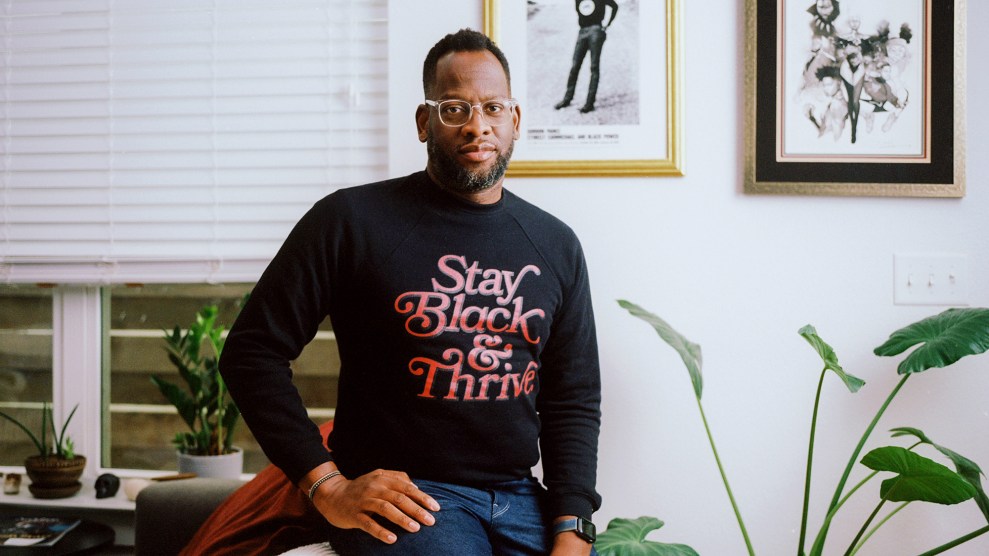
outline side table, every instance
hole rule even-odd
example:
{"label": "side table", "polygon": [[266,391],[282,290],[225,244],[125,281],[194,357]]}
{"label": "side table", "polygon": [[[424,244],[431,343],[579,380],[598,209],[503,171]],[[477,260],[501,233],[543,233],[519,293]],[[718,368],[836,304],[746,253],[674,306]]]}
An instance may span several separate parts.
{"label": "side table", "polygon": [[84,519],[53,546],[37,546],[15,547],[0,546],[0,556],[52,556],[98,554],[100,550],[113,545],[115,538],[114,529],[104,524]]}

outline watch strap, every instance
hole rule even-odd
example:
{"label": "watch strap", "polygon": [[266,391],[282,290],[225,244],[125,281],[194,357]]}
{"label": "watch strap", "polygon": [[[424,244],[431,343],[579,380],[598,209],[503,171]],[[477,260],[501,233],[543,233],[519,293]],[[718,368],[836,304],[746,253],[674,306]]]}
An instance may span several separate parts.
{"label": "watch strap", "polygon": [[569,518],[554,524],[553,529],[554,536],[561,533],[571,531],[575,532],[582,539],[590,543],[596,542],[596,533],[594,524],[590,521],[579,517],[575,518]]}

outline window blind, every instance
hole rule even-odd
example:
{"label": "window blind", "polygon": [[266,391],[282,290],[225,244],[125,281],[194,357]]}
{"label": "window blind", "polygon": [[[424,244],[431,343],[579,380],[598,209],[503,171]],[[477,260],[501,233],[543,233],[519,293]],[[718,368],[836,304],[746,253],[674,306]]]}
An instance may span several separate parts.
{"label": "window blind", "polygon": [[0,0],[3,51],[0,57],[0,110],[3,154],[0,158],[0,281],[66,283],[254,281],[298,218],[319,198],[339,187],[382,179],[386,173],[387,97],[387,0]]}

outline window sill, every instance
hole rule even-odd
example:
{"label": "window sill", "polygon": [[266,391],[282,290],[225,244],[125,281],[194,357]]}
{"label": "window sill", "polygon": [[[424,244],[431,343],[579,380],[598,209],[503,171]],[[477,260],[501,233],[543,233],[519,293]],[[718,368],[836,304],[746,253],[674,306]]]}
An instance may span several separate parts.
{"label": "window sill", "polygon": [[25,476],[18,494],[0,494],[0,506],[12,506],[90,510],[132,512],[135,510],[135,502],[128,500],[121,487],[114,497],[98,499],[95,492],[94,479],[83,477],[81,481],[83,485],[80,491],[71,497],[55,499],[41,499],[33,497],[27,487],[28,482]]}

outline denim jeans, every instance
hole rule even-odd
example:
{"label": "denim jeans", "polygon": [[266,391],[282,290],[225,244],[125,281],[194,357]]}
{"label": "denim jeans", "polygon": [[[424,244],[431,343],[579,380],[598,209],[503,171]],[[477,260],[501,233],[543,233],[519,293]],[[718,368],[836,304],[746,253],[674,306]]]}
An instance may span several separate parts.
{"label": "denim jeans", "polygon": [[607,37],[602,25],[592,25],[580,29],[574,51],[571,68],[568,78],[567,87],[563,102],[569,102],[573,99],[579,74],[584,59],[590,52],[590,80],[585,105],[594,106],[599,81],[600,69],[600,58],[604,43]]}
{"label": "denim jeans", "polygon": [[399,556],[481,556],[486,555],[531,556],[548,554],[552,545],[551,516],[545,516],[545,489],[534,479],[526,479],[493,485],[489,488],[481,489],[417,479],[412,479],[415,484],[439,503],[442,510],[433,513],[436,523],[432,526],[423,526],[418,533],[409,533],[389,522],[379,519],[380,523],[397,535],[398,540],[390,546],[357,529],[344,530],[331,527],[329,540],[334,550],[342,556],[394,555]]}

